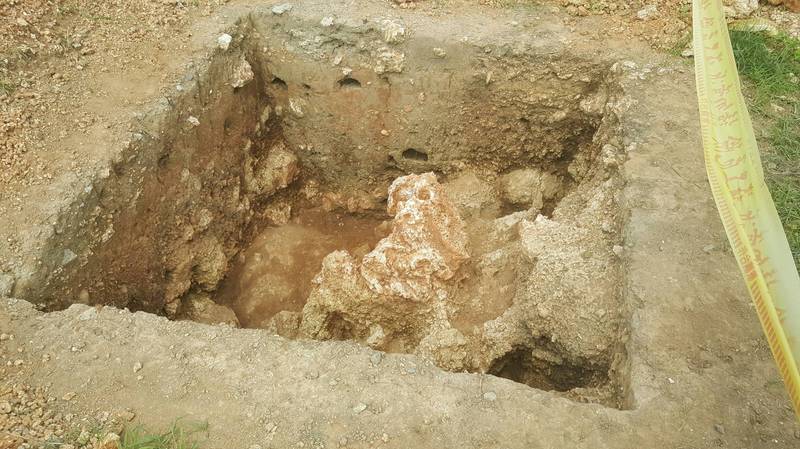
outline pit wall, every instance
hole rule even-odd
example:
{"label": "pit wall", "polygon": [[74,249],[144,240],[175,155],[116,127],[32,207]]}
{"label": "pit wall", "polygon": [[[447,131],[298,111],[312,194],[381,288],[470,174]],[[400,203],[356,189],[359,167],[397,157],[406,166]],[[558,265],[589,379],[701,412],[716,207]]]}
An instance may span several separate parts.
{"label": "pit wall", "polygon": [[436,40],[426,36],[411,35],[402,22],[382,18],[355,24],[333,20],[310,24],[291,17],[253,16],[252,20],[258,47],[264,56],[257,68],[264,79],[276,80],[265,86],[283,117],[284,133],[310,172],[324,183],[356,190],[378,185],[384,198],[389,181],[406,173],[432,171],[447,177],[471,167],[487,174],[499,174],[518,167],[536,165],[558,169],[566,184],[583,179],[599,149],[597,131],[603,121],[604,107],[612,93],[606,81],[608,65],[556,56],[524,54],[508,45],[478,47],[464,42]]}
{"label": "pit wall", "polygon": [[262,124],[263,107],[269,102],[258,78],[239,88],[244,49],[237,44],[226,51],[216,50],[207,62],[189,72],[182,83],[184,90],[166,98],[155,107],[135,120],[130,142],[117,160],[102,172],[70,212],[57,219],[54,238],[46,243],[40,269],[30,278],[17,283],[15,295],[34,301],[46,309],[59,309],[71,303],[109,304],[171,315],[177,311],[180,296],[192,287],[213,288],[224,273],[228,259],[234,255],[259,199],[257,192],[245,192],[242,179],[245,166],[263,152],[263,145],[273,141],[279,130],[275,120]]}

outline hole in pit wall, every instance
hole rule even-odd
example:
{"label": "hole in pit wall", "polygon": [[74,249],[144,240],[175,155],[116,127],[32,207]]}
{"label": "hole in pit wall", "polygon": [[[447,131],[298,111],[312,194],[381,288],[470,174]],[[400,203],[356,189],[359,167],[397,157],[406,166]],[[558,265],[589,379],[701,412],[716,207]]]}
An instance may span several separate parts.
{"label": "hole in pit wall", "polygon": [[350,77],[346,77],[338,81],[338,86],[343,89],[349,89],[360,88],[362,87],[361,82],[354,78]]}
{"label": "hole in pit wall", "polygon": [[567,392],[576,388],[588,388],[603,384],[608,381],[608,374],[599,368],[593,369],[589,363],[576,364],[566,361],[559,350],[554,349],[545,339],[541,339],[535,345],[521,347],[517,347],[495,360],[486,373],[498,376],[539,389],[547,391]]}
{"label": "hole in pit wall", "polygon": [[274,77],[271,82],[272,85],[282,89],[288,89],[288,86],[286,82],[282,79],[278,77]]}
{"label": "hole in pit wall", "polygon": [[416,149],[410,148],[403,151],[402,156],[404,159],[423,162],[428,161],[428,155],[424,152],[423,152]]}

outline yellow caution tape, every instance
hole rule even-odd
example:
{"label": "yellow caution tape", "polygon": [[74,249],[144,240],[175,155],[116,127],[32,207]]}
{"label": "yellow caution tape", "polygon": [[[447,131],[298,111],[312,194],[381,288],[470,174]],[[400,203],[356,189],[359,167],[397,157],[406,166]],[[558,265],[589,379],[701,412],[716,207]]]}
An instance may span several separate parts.
{"label": "yellow caution tape", "polygon": [[694,49],[697,87],[702,135],[707,173],[715,201],[731,245],[755,306],[766,336],[796,413],[800,418],[800,376],[797,363],[800,357],[800,280],[778,215],[764,180],[762,166],[750,117],[742,94],[721,0],[693,0]]}

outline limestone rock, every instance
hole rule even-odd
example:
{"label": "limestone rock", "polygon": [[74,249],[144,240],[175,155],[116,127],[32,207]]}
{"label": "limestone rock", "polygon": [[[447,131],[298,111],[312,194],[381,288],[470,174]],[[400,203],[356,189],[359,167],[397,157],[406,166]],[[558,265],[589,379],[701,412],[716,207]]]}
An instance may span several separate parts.
{"label": "limestone rock", "polygon": [[374,61],[373,71],[378,74],[389,73],[400,73],[404,70],[405,57],[405,53],[386,47],[379,47],[374,53],[373,57]]}
{"label": "limestone rock", "polygon": [[272,7],[271,12],[276,15],[282,15],[287,12],[291,11],[293,7],[293,5],[289,3],[286,3],[282,4],[276,5]]}
{"label": "limestone rock", "polygon": [[401,42],[405,35],[406,29],[402,22],[401,22],[396,19],[385,19],[381,21],[380,29],[383,34],[384,40],[387,43],[394,43]]}
{"label": "limestone rock", "polygon": [[555,175],[535,169],[519,169],[511,172],[503,176],[500,181],[500,186],[502,195],[505,200],[512,204],[523,206],[538,211],[542,208],[544,201],[555,198],[560,190],[560,183],[558,179]]}
{"label": "limestone rock", "polygon": [[360,262],[346,251],[336,251],[326,256],[303,311],[301,334],[310,338],[325,339],[355,339],[378,349],[390,341],[394,349],[403,348],[413,350],[430,329],[443,327],[447,319],[444,303],[447,299],[448,282],[468,257],[464,224],[432,173],[399,177],[389,189],[388,211],[395,215],[390,235],[379,242]]}
{"label": "limestone rock", "polygon": [[466,250],[467,238],[462,220],[433,173],[426,173],[421,175],[409,175],[396,179],[389,188],[388,212],[394,216],[391,234],[379,242],[374,250],[364,257],[360,271],[372,290],[379,294],[396,296],[417,301],[426,300],[436,288],[437,282],[451,279],[462,263],[469,258]]}
{"label": "limestone rock", "polygon": [[232,87],[236,88],[240,88],[244,86],[254,79],[254,73],[250,64],[243,58],[238,65],[234,68],[231,79],[230,83]]}
{"label": "limestone rock", "polygon": [[10,297],[12,295],[16,279],[10,274],[0,273],[0,297],[6,296]]}
{"label": "limestone rock", "polygon": [[479,179],[473,172],[465,172],[465,173],[443,185],[447,195],[450,200],[457,208],[462,217],[467,218],[478,216],[497,216],[500,212],[500,203],[498,194],[492,185]]}
{"label": "limestone rock", "polygon": [[280,142],[269,150],[268,154],[249,164],[245,171],[245,182],[248,191],[261,195],[271,195],[281,189],[285,188],[295,179],[299,172],[299,161],[296,155],[287,149],[284,143]]}
{"label": "limestone rock", "polygon": [[228,307],[215,303],[207,293],[191,293],[185,298],[181,307],[181,316],[185,319],[207,324],[227,324],[236,327],[240,326],[238,319],[233,310]]}
{"label": "limestone rock", "polygon": [[221,34],[217,39],[217,43],[219,48],[224,51],[228,49],[232,41],[232,36],[228,34]]}

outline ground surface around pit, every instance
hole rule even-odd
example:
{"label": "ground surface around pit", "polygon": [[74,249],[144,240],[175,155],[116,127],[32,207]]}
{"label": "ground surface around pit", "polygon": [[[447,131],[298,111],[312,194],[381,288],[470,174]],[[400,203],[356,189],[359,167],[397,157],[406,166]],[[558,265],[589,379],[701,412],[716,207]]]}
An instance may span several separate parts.
{"label": "ground surface around pit", "polygon": [[[375,356],[375,351],[354,344],[289,341],[260,332],[169,321],[152,315],[105,308],[95,314],[83,306],[44,315],[23,301],[7,299],[0,301],[0,331],[15,338],[0,341],[2,382],[23,381],[48,388],[56,398],[74,392],[75,398],[59,406],[78,412],[132,408],[143,423],[165,426],[181,415],[207,420],[211,427],[208,447],[412,447],[560,447],[791,448],[800,445],[798,428],[717,218],[703,169],[691,71],[682,61],[662,58],[636,43],[612,41],[606,50],[620,55],[623,84],[630,106],[621,114],[627,147],[625,203],[630,210],[624,250],[628,301],[633,307],[630,338],[632,409],[623,411],[574,402],[493,376],[445,373],[422,359],[404,355]],[[65,129],[63,138],[43,141],[44,170],[34,186],[12,183],[3,190],[0,257],[4,264],[36,264],[38,245],[52,229],[50,220],[78,194],[128,137],[130,115],[158,100],[162,89],[172,89],[192,58],[202,58],[221,32],[251,6],[233,2],[213,16],[187,18],[179,34],[135,47],[157,64],[135,63],[108,74],[90,65],[90,89],[81,89],[72,115],[93,114],[84,129]],[[603,34],[603,18],[570,19],[569,27],[550,9],[495,10],[472,7],[465,10],[436,11],[436,19],[465,29],[491,19],[550,31],[553,38],[587,49]],[[310,1],[296,4],[292,15],[369,17],[387,15],[402,17],[410,27],[431,25],[429,10],[391,11],[381,2],[334,4]]]}

